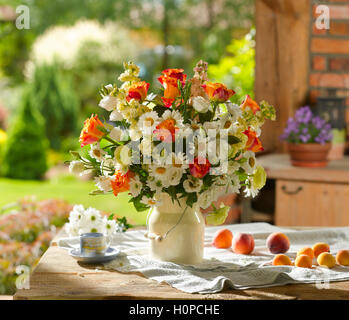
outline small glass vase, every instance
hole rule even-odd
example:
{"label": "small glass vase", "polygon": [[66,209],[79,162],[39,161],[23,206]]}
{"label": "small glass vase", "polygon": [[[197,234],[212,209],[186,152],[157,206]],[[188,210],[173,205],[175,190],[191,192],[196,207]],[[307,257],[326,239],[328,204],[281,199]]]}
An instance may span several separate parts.
{"label": "small glass vase", "polygon": [[179,199],[173,202],[169,195],[164,193],[161,198],[161,204],[153,209],[150,216],[148,224],[148,231],[145,235],[151,240],[151,254],[152,258],[163,261],[167,261],[182,264],[197,264],[203,261],[204,243],[205,222],[197,203],[191,207],[187,206],[184,199]]}

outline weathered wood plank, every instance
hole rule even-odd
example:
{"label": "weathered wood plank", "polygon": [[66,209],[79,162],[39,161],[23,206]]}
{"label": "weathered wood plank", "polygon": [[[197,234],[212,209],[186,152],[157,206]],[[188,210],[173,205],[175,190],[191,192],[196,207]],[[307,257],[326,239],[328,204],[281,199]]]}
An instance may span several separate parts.
{"label": "weathered wood plank", "polygon": [[54,246],[48,249],[31,275],[29,290],[18,290],[14,297],[15,300],[42,299],[205,299],[223,299],[227,300],[268,299],[349,299],[349,282],[330,283],[330,289],[318,290],[314,284],[305,284],[246,290],[227,290],[221,293],[204,295],[198,294],[188,294],[175,289],[164,283],[159,284],[155,281],[147,279],[138,273],[127,274],[114,271],[98,270],[98,266],[91,266],[80,264],[67,254],[67,250]]}

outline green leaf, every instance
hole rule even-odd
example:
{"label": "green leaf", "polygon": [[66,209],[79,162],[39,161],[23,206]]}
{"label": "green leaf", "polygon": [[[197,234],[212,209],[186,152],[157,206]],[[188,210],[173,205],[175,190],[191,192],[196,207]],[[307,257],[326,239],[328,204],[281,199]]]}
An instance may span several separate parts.
{"label": "green leaf", "polygon": [[108,216],[108,220],[113,220],[114,214],[111,214]]}
{"label": "green leaf", "polygon": [[242,141],[237,137],[232,135],[229,135],[228,138],[228,142],[231,146],[231,144],[236,144]]}
{"label": "green leaf", "polygon": [[76,158],[76,159],[80,160],[81,158],[80,154],[79,153],[79,152],[74,151],[70,151],[70,154]]}
{"label": "green leaf", "polygon": [[198,202],[197,201],[197,194],[195,193],[189,193],[187,196],[186,204],[190,207],[192,207],[194,203]]}
{"label": "green leaf", "polygon": [[231,207],[225,206],[218,209],[216,209],[211,213],[208,214],[206,218],[207,223],[213,225],[220,225],[224,223],[228,215],[230,208]]}
{"label": "green leaf", "polygon": [[93,196],[97,195],[103,195],[106,193],[104,191],[100,190],[95,190],[91,192],[88,194]]}

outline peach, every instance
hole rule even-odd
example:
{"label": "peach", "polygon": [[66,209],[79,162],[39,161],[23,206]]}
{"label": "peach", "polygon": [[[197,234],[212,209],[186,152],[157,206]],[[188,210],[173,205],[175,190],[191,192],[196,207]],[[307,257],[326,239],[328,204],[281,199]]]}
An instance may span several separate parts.
{"label": "peach", "polygon": [[254,239],[252,235],[244,233],[237,233],[234,237],[232,243],[232,248],[235,253],[242,254],[249,254],[253,251],[254,247]]}
{"label": "peach", "polygon": [[312,260],[308,255],[302,254],[298,256],[297,255],[295,262],[295,266],[297,267],[308,268],[312,268]]}
{"label": "peach", "polygon": [[290,259],[287,255],[283,254],[278,254],[274,256],[272,263],[272,265],[276,266],[283,265],[292,265],[292,263]]}
{"label": "peach", "polygon": [[278,232],[269,235],[266,241],[266,244],[270,252],[274,254],[283,253],[287,252],[290,246],[290,243],[288,238],[285,234]]}
{"label": "peach", "polygon": [[333,268],[335,266],[336,262],[335,257],[331,254],[327,252],[322,252],[317,258],[317,262],[319,266],[324,266],[329,268]]}
{"label": "peach", "polygon": [[314,253],[313,249],[309,247],[306,247],[301,249],[297,252],[297,256],[301,255],[302,254],[308,255],[312,260],[314,257]]}
{"label": "peach", "polygon": [[215,235],[212,244],[213,246],[220,249],[226,248],[230,248],[232,244],[233,235],[231,231],[227,229],[220,229],[222,230],[218,230]]}
{"label": "peach", "polygon": [[343,266],[349,266],[349,250],[339,250],[336,256],[336,259],[337,263]]}
{"label": "peach", "polygon": [[321,243],[316,243],[313,247],[314,254],[316,258],[323,252],[330,252],[330,248],[328,244],[320,242]]}

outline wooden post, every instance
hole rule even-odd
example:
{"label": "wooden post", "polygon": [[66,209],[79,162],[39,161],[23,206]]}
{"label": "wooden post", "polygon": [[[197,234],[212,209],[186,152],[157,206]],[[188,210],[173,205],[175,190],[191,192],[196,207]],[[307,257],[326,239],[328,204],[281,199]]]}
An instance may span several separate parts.
{"label": "wooden post", "polygon": [[310,0],[256,0],[256,73],[255,90],[256,100],[259,102],[264,99],[275,106],[277,114],[277,121],[273,122],[268,121],[263,128],[262,139],[263,144],[266,151],[283,151],[282,143],[280,143],[279,138],[285,127],[288,117],[293,115],[295,110],[306,102],[309,89],[308,81],[309,59],[310,13]]}

